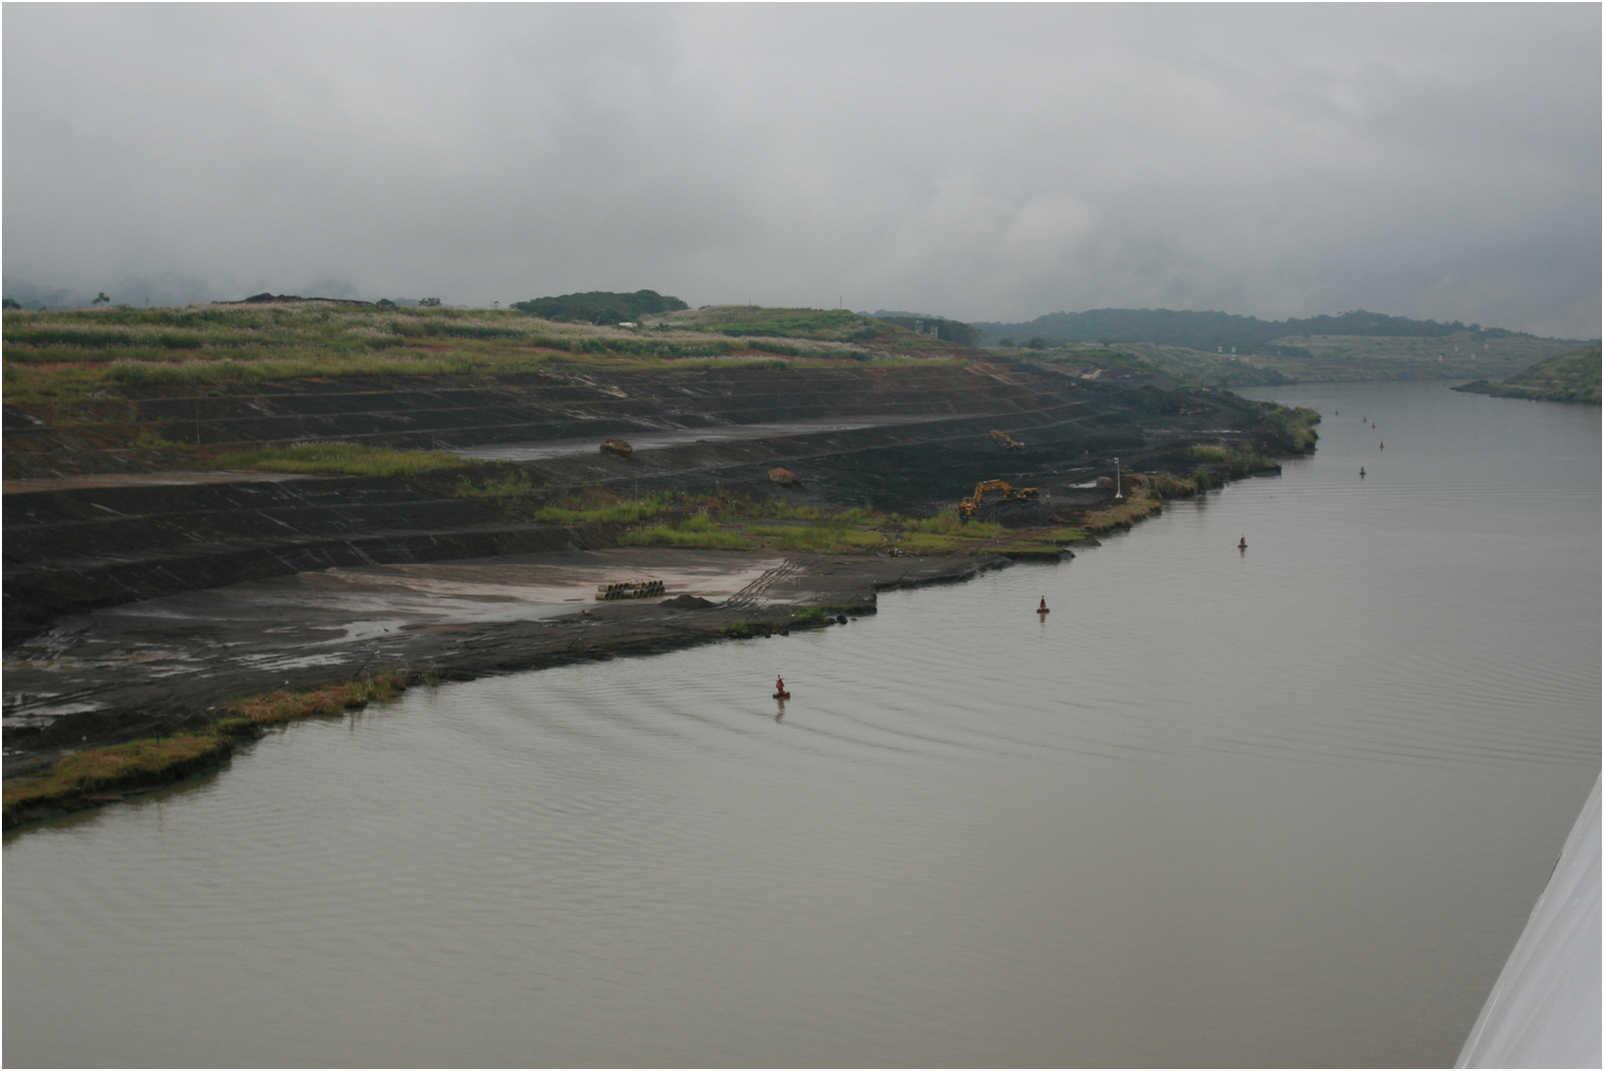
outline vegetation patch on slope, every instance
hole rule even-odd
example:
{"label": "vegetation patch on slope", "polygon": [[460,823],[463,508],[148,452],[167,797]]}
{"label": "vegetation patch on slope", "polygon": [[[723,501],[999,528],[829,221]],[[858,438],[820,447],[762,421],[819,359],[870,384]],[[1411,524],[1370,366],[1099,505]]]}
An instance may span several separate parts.
{"label": "vegetation patch on slope", "polygon": [[40,814],[86,806],[115,797],[115,793],[167,784],[221,764],[231,755],[238,741],[259,735],[262,729],[298,720],[336,715],[400,695],[407,686],[406,674],[392,671],[301,692],[283,691],[242,699],[224,708],[223,716],[201,731],[149,738],[75,752],[61,757],[43,775],[7,780],[3,790],[4,824],[8,827]]}
{"label": "vegetation patch on slope", "polygon": [[[279,691],[235,701],[227,709],[229,714],[256,726],[272,726],[298,720],[335,715],[365,706],[368,702],[389,700],[401,694],[407,686],[406,675],[394,670],[315,689],[299,691]],[[231,727],[226,721],[222,725]]]}
{"label": "vegetation patch on slope", "polygon": [[[648,331],[539,319],[521,311],[304,302],[236,304],[179,309],[100,308],[59,311],[6,311],[3,322],[3,385],[8,404],[43,410],[57,426],[105,420],[107,408],[118,402],[170,393],[248,390],[269,383],[349,377],[511,375],[569,366],[607,370],[658,370],[680,362],[767,367],[849,367],[899,354],[872,352],[844,340],[854,337],[877,338],[881,332],[842,327],[826,312],[824,325],[784,315],[795,310],[754,310],[750,324],[770,330],[747,332],[721,322],[702,328],[693,323],[659,322]],[[772,338],[731,337],[764,333]]]}
{"label": "vegetation patch on slope", "polygon": [[213,463],[222,468],[316,474],[382,477],[412,476],[426,472],[465,467],[475,463],[459,455],[440,451],[394,449],[349,442],[301,443],[227,452],[216,456]]}
{"label": "vegetation patch on slope", "polygon": [[1477,381],[1454,388],[1463,391],[1505,397],[1598,404],[1601,400],[1601,348],[1593,346],[1537,362],[1501,382]]}
{"label": "vegetation patch on slope", "polygon": [[925,518],[856,507],[790,503],[778,498],[726,493],[666,492],[628,498],[597,488],[548,502],[544,490],[516,470],[503,476],[460,480],[455,494],[493,500],[509,517],[533,522],[589,528],[586,544],[720,550],[756,550],[845,555],[868,553],[935,555],[1006,553],[1012,548],[1057,555],[1063,547],[1089,538],[1083,529],[1063,526],[1012,528],[979,519],[964,521],[953,508]]}

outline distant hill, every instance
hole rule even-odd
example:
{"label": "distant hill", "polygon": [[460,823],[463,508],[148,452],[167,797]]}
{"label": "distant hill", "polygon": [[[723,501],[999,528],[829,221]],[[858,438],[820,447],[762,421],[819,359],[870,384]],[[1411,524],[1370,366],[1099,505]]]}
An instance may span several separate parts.
{"label": "distant hill", "polygon": [[1214,311],[1182,311],[1163,309],[1119,309],[1105,308],[1076,313],[1058,312],[1023,323],[975,323],[984,343],[1030,345],[1033,340],[1048,342],[1148,342],[1206,350],[1221,350],[1284,356],[1306,356],[1296,345],[1275,342],[1288,336],[1329,336],[1426,338],[1468,333],[1483,338],[1504,337],[1512,332],[1459,322],[1441,323],[1355,310],[1337,315],[1275,321]]}
{"label": "distant hill", "polygon": [[647,315],[688,309],[687,304],[678,298],[663,295],[651,290],[641,290],[631,293],[596,291],[537,298],[515,303],[510,307],[531,315],[547,319],[600,324],[612,324],[637,321]]}
{"label": "distant hill", "polygon": [[1601,348],[1597,344],[1571,352],[1555,356],[1538,362],[1499,382],[1479,380],[1454,389],[1497,396],[1601,404]]}

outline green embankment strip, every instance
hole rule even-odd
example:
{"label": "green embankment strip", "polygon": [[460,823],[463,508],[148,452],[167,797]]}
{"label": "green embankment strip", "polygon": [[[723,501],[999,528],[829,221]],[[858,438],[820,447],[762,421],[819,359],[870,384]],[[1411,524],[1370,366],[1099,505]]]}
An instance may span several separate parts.
{"label": "green embankment strip", "polygon": [[632,546],[667,546],[697,549],[741,550],[754,549],[758,544],[738,532],[721,530],[714,528],[705,529],[680,525],[651,525],[622,533],[618,539],[619,545]]}
{"label": "green embankment strip", "polygon": [[460,455],[440,451],[403,450],[342,442],[326,443],[298,443],[285,446],[228,452],[216,458],[219,467],[312,474],[331,474],[382,477],[408,476],[445,469],[468,467],[477,463]]}
{"label": "green embankment strip", "polygon": [[80,802],[94,795],[167,783],[217,764],[230,755],[239,737],[255,735],[260,728],[308,718],[333,715],[377,701],[393,698],[405,690],[407,678],[402,672],[388,672],[318,689],[297,692],[281,691],[240,700],[227,707],[228,715],[201,732],[146,739],[82,751],[62,757],[43,775],[13,780],[4,785],[3,805],[7,821],[28,809]]}
{"label": "green embankment strip", "polygon": [[59,759],[47,774],[5,784],[3,806],[8,818],[19,807],[59,802],[103,791],[155,784],[224,757],[233,749],[232,739],[220,733],[200,733],[142,740],[79,752]]}
{"label": "green embankment strip", "polygon": [[1044,553],[1048,549],[1086,540],[1088,532],[1074,528],[1009,529],[991,522],[961,520],[953,510],[932,517],[914,518],[859,508],[832,509],[826,506],[796,505],[772,499],[664,493],[634,500],[616,499],[601,494],[564,500],[563,505],[537,505],[533,497],[540,492],[519,473],[479,485],[466,480],[458,488],[457,494],[498,498],[512,511],[554,524],[617,523],[634,525],[614,537],[618,545],[725,550],[772,550],[825,554],[870,553],[894,548],[913,554],[958,554],[995,553],[1014,545]]}

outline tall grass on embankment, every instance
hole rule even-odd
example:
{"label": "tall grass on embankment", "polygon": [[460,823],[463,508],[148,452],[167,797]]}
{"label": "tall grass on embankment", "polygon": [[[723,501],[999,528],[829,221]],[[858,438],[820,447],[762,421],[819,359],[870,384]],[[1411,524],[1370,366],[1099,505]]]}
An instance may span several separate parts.
{"label": "tall grass on embankment", "polygon": [[6,828],[48,814],[90,806],[116,798],[119,793],[171,783],[225,763],[241,740],[251,739],[267,728],[303,719],[336,715],[402,694],[408,683],[404,672],[386,672],[316,689],[278,692],[241,699],[223,708],[224,716],[202,730],[89,749],[62,756],[44,774],[6,781],[3,796],[3,821]]}
{"label": "tall grass on embankment", "polygon": [[1081,526],[1088,534],[1099,535],[1118,530],[1128,529],[1140,520],[1162,511],[1162,501],[1155,495],[1145,490],[1138,490],[1130,494],[1122,501],[1101,509],[1088,511],[1082,519]]}
{"label": "tall grass on embankment", "polygon": [[456,454],[441,451],[403,450],[348,442],[300,443],[226,452],[212,459],[218,467],[311,474],[387,477],[412,476],[427,472],[472,466],[480,463]]}
{"label": "tall grass on embankment", "polygon": [[458,479],[452,493],[457,497],[490,501],[507,517],[528,522],[571,526],[635,524],[684,508],[691,496],[674,492],[655,493],[629,498],[599,489],[591,489],[566,495],[554,502],[548,501],[549,493],[525,470],[510,468],[503,472]]}
{"label": "tall grass on embankment", "polygon": [[[60,311],[7,311],[3,319],[4,390],[10,405],[50,406],[53,424],[98,419],[89,403],[199,389],[251,389],[263,383],[305,378],[524,374],[559,364],[616,370],[658,370],[684,362],[784,368],[798,362],[810,368],[881,363],[881,355],[832,337],[790,338],[746,337],[729,324],[683,328],[665,325],[633,330],[541,320],[512,310],[389,307],[302,302],[265,305],[225,305],[162,309],[107,308]],[[787,329],[782,320],[754,319],[764,334]]]}
{"label": "tall grass on embankment", "polygon": [[1089,538],[1084,530],[1066,527],[1012,529],[980,520],[963,521],[950,510],[931,517],[911,517],[858,508],[836,509],[820,506],[798,506],[774,500],[728,497],[706,502],[698,509],[678,517],[628,529],[618,536],[620,546],[661,546],[724,550],[766,550],[797,553],[848,555],[880,552],[919,555],[1007,555],[1020,558],[1059,557],[1063,547]]}
{"label": "tall grass on embankment", "polygon": [[256,696],[230,703],[227,710],[232,717],[241,718],[255,726],[266,727],[309,718],[337,715],[347,710],[357,709],[372,701],[385,701],[399,696],[407,687],[407,675],[398,671],[391,671],[311,690],[284,690]]}
{"label": "tall grass on embankment", "polygon": [[723,527],[706,512],[701,512],[674,523],[648,525],[628,530],[619,536],[618,543],[623,546],[663,546],[700,549],[736,550],[756,549],[757,544],[741,531]]}
{"label": "tall grass on embankment", "polygon": [[605,545],[721,550],[760,550],[820,554],[901,553],[923,555],[1011,554],[1018,557],[1059,556],[1063,547],[1089,538],[1083,529],[1058,526],[1014,530],[982,520],[962,521],[952,509],[929,517],[912,517],[862,508],[790,503],[781,498],[722,493],[664,492],[629,499],[596,488],[548,503],[544,490],[522,471],[459,480],[456,495],[490,499],[508,516],[533,522],[574,526],[595,526],[588,535],[592,545]]}
{"label": "tall grass on embankment", "polygon": [[233,750],[233,738],[219,732],[205,732],[142,740],[74,753],[59,759],[46,774],[5,783],[3,800],[4,823],[7,827],[45,805],[60,805],[83,800],[92,794],[164,784],[223,762]]}

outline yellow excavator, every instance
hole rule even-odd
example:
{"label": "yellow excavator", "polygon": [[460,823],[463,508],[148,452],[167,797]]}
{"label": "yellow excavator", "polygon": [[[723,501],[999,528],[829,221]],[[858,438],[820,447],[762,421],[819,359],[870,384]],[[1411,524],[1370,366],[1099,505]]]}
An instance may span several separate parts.
{"label": "yellow excavator", "polygon": [[1016,487],[1004,480],[996,479],[982,481],[976,484],[973,494],[961,500],[957,507],[960,517],[967,520],[975,514],[983,504],[987,495],[995,492],[1005,500],[1031,500],[1038,497],[1039,489],[1035,487]]}

